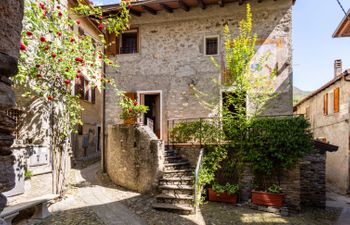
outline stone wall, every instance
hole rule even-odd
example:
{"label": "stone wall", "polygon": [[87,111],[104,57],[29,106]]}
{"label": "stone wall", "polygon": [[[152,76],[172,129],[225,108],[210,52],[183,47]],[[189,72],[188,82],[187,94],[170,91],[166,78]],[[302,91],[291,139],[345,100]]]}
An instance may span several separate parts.
{"label": "stone wall", "polygon": [[[201,148],[200,145],[176,145],[174,147],[180,156],[181,156],[189,161],[192,167],[196,167]],[[169,148],[172,148],[172,146],[169,146]]]}
{"label": "stone wall", "polygon": [[109,176],[113,182],[128,189],[143,193],[154,191],[158,185],[158,180],[163,170],[164,156],[164,146],[163,141],[159,140],[153,132],[147,126],[127,125],[108,126],[108,135],[106,155],[106,169]]}
{"label": "stone wall", "polygon": [[0,213],[6,204],[6,198],[1,193],[9,190],[13,188],[15,184],[14,180],[15,178],[15,174],[13,170],[14,157],[10,149],[14,139],[11,134],[15,127],[15,121],[10,118],[4,111],[15,106],[15,100],[14,93],[11,88],[12,83],[9,78],[17,73],[18,69],[17,64],[19,52],[20,35],[22,28],[23,9],[24,5],[23,0],[2,0],[0,3],[0,77],[0,153]]}
{"label": "stone wall", "polygon": [[[288,208],[295,211],[299,211],[304,206],[310,206],[324,208],[325,206],[326,193],[325,174],[325,154],[322,154],[315,151],[315,152],[305,157],[293,168],[289,170],[285,170],[282,174],[281,184],[280,185],[285,195],[286,193],[285,203]],[[247,201],[250,197],[250,192],[252,188],[252,183],[254,179],[254,175],[248,163],[244,168],[243,176],[240,181],[241,191],[240,195],[242,201]]]}
{"label": "stone wall", "polygon": [[301,204],[304,206],[308,206],[324,208],[326,205],[326,173],[325,175],[326,167],[326,158],[325,154],[317,153],[308,156],[303,159],[300,164],[300,171],[301,177],[300,181],[301,189]]}
{"label": "stone wall", "polygon": [[[180,9],[170,14],[164,11],[159,11],[156,16],[145,12],[141,17],[131,17],[131,27],[137,27],[139,31],[140,52],[135,54],[123,54],[112,57],[120,66],[118,70],[107,66],[107,73],[116,79],[119,87],[126,92],[149,91],[161,91],[162,99],[162,118],[163,136],[166,140],[167,132],[166,123],[168,119],[178,118],[207,117],[216,114],[215,110],[211,111],[202,106],[191,85],[194,85],[196,89],[209,94],[203,99],[219,106],[220,92],[220,87],[213,82],[212,78],[220,80],[220,72],[213,64],[209,56],[204,54],[204,40],[206,36],[219,35],[219,55],[215,57],[220,65],[224,50],[223,27],[227,23],[236,36],[239,21],[245,17],[246,9],[243,5],[227,3],[225,7],[209,6],[204,10],[198,7],[186,12]],[[279,1],[267,0],[260,3],[252,2],[253,24],[253,29],[258,35],[259,45],[266,44],[272,48],[272,60],[278,69],[278,75],[275,84],[276,91],[281,95],[267,106],[266,114],[292,114],[292,67],[291,58],[292,52],[291,43],[292,15],[291,10],[292,0],[285,0]],[[111,125],[121,123],[119,117],[118,98],[111,89],[106,91],[106,123]],[[257,50],[265,49],[258,46]]]}

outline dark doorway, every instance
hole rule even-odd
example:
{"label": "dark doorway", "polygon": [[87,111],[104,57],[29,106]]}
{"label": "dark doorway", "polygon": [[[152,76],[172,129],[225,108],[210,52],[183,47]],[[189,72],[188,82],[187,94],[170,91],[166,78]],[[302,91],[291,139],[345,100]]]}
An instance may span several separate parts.
{"label": "dark doorway", "polygon": [[159,138],[160,138],[161,126],[161,119],[160,98],[160,94],[158,93],[156,94],[141,94],[141,104],[143,104],[149,107],[149,111],[143,115],[142,119],[142,123],[145,125],[149,126],[157,136]]}

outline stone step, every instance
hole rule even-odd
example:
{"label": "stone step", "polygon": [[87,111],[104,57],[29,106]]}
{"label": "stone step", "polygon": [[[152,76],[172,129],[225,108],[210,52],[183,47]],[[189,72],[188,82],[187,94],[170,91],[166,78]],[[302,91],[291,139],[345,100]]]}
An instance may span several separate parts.
{"label": "stone step", "polygon": [[163,165],[166,167],[176,166],[189,165],[190,163],[188,161],[184,160],[183,161],[174,163],[167,163]]}
{"label": "stone step", "polygon": [[162,203],[155,203],[151,205],[153,206],[152,207],[156,209],[165,210],[176,211],[186,213],[193,213],[195,208],[184,205],[177,205]]}
{"label": "stone step", "polygon": [[161,189],[176,190],[193,190],[193,187],[190,185],[159,185],[160,190]]}
{"label": "stone step", "polygon": [[165,184],[174,185],[193,185],[194,178],[192,177],[171,177],[167,178],[163,178],[159,180],[160,185],[167,185]]}
{"label": "stone step", "polygon": [[186,177],[193,176],[193,170],[189,169],[185,169],[183,170],[168,170],[164,171],[163,176],[164,179],[173,178],[181,178]]}
{"label": "stone step", "polygon": [[194,198],[194,196],[193,195],[179,194],[160,194],[155,197],[158,199],[176,199],[189,200],[193,200]]}

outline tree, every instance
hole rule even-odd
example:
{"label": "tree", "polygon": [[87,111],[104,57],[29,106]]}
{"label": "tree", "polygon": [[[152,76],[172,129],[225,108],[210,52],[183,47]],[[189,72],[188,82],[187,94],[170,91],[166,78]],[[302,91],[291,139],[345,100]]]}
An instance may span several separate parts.
{"label": "tree", "polygon": [[20,45],[21,53],[19,63],[19,72],[15,79],[16,85],[29,89],[24,95],[31,98],[35,101],[39,102],[42,113],[48,112],[50,127],[50,145],[53,156],[53,168],[54,192],[62,194],[63,188],[65,184],[66,160],[68,156],[69,148],[68,138],[78,124],[83,124],[80,117],[82,109],[79,102],[79,95],[74,94],[72,87],[74,82],[83,76],[90,81],[89,88],[96,88],[100,90],[106,86],[110,88],[115,88],[115,83],[102,72],[96,73],[105,63],[111,66],[116,66],[104,53],[103,49],[106,42],[103,34],[100,35],[101,43],[96,43],[88,36],[79,35],[72,27],[81,25],[79,20],[73,21],[70,17],[70,13],[74,12],[84,17],[89,17],[97,23],[100,30],[104,32],[113,32],[118,35],[122,30],[126,29],[129,17],[127,6],[122,1],[119,14],[115,16],[104,17],[100,8],[85,4],[79,1],[77,6],[70,11],[60,0],[51,0],[39,3],[34,0],[27,0],[25,4],[22,38]]}

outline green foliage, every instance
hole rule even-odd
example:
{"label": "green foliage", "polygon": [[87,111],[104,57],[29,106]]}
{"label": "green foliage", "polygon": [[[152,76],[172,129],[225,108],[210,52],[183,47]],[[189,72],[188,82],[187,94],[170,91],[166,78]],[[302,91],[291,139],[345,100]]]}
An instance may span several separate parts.
{"label": "green foliage", "polygon": [[138,117],[143,113],[146,113],[149,109],[147,106],[136,103],[138,102],[126,96],[122,96],[122,99],[119,104],[120,104],[122,110],[121,119],[137,118]]}
{"label": "green foliage", "polygon": [[27,169],[25,169],[25,174],[24,175],[25,179],[30,179],[33,175],[32,171]]}
{"label": "green foliage", "polygon": [[199,184],[203,185],[212,183],[215,179],[215,174],[218,169],[221,168],[221,163],[227,156],[227,149],[225,145],[221,145],[217,144],[219,145],[209,145],[205,146],[205,154],[203,158],[203,161],[202,168],[200,171],[199,180]]}
{"label": "green foliage", "polygon": [[310,125],[301,115],[297,117],[265,118],[259,118],[253,121],[248,132],[248,138],[244,143],[246,151],[244,156],[246,160],[252,163],[253,170],[260,174],[269,176],[278,173],[283,169],[291,169],[297,162],[297,161],[308,153],[312,151],[313,147],[313,140],[312,135],[309,129]]}
{"label": "green foliage", "polygon": [[181,122],[176,124],[175,127],[170,130],[171,141],[174,143],[185,143],[189,142],[205,144],[212,144],[217,142],[222,139],[221,135],[222,135],[219,128],[220,124],[218,119],[213,118],[206,120],[204,119],[192,121],[187,121]]}
{"label": "green foliage", "polygon": [[223,194],[221,193],[227,192],[227,194],[232,195],[237,194],[240,188],[238,184],[234,184],[226,183],[226,185],[221,185],[215,182],[215,183],[212,184],[212,188],[214,192],[218,195]]}
{"label": "green foliage", "polygon": [[267,192],[272,193],[282,193],[282,188],[279,186],[275,184],[274,184],[268,188],[267,191]]}

